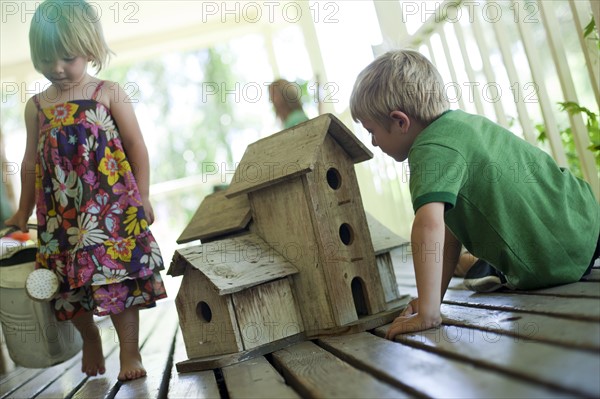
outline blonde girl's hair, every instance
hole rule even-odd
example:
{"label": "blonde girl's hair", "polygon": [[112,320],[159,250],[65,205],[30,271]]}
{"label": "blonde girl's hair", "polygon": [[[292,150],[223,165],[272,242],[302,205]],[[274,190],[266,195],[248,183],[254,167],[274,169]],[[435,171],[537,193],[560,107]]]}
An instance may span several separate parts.
{"label": "blonde girl's hair", "polygon": [[34,67],[39,72],[43,63],[67,57],[80,56],[86,57],[92,62],[92,66],[99,72],[108,62],[111,52],[105,40],[99,16],[96,10],[97,4],[92,5],[83,0],[45,0],[36,10],[32,18],[29,34],[31,56]]}
{"label": "blonde girl's hair", "polygon": [[425,57],[416,51],[410,50],[395,50],[383,54],[366,67],[357,77],[350,99],[350,108],[353,119],[357,122],[368,119],[379,123],[388,128],[391,122],[390,113],[395,110],[401,111],[425,124],[429,124],[449,108],[449,102],[445,93],[443,81],[435,66]]}

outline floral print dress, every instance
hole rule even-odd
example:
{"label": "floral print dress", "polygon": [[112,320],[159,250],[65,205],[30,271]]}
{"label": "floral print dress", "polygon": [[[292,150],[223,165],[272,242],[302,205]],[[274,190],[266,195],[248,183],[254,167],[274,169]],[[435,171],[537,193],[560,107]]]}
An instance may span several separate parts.
{"label": "floral print dress", "polygon": [[85,311],[93,311],[97,315],[117,314],[132,306],[152,307],[157,299],[167,297],[159,271],[165,269],[158,245],[149,229],[136,181],[122,145],[119,133],[110,112],[96,97],[104,82],[100,82],[90,99],[76,100],[41,109],[37,96],[33,99],[38,109],[40,132],[38,142],[36,166],[36,203],[38,227],[38,252],[35,267],[52,269],[61,279],[60,291],[52,302],[59,320],[67,320]]}

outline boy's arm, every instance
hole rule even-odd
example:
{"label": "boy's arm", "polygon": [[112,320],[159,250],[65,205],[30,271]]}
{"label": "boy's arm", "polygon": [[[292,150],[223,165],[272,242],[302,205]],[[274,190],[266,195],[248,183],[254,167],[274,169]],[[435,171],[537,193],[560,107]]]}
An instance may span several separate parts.
{"label": "boy's arm", "polygon": [[118,127],[121,138],[126,154],[131,166],[139,191],[148,223],[152,224],[154,220],[153,210],[149,200],[149,193],[150,171],[148,151],[143,138],[141,130],[132,105],[132,101],[117,83],[113,83],[110,87],[110,107],[111,113]]}
{"label": "boy's arm", "polygon": [[28,232],[27,222],[32,213],[35,206],[35,173],[36,155],[39,130],[37,115],[37,108],[32,98],[27,103],[25,109],[25,121],[27,136],[26,146],[20,172],[21,182],[21,193],[17,212],[11,217],[4,222],[8,226],[17,226],[21,231]]}
{"label": "boy's arm", "polygon": [[443,257],[443,271],[441,291],[441,298],[443,299],[445,293],[459,261],[462,245],[450,230],[446,226],[445,228],[444,254]]}
{"label": "boy's arm", "polygon": [[[441,322],[440,306],[442,295],[450,279],[445,277],[443,263],[444,248],[446,229],[444,221],[444,203],[434,202],[422,206],[416,213],[411,235],[411,241],[418,296],[418,307],[417,312],[411,315],[401,316],[395,319],[387,333],[386,338],[392,339],[398,334],[402,333],[419,331],[438,326]],[[442,288],[443,280],[447,280],[446,285]]]}

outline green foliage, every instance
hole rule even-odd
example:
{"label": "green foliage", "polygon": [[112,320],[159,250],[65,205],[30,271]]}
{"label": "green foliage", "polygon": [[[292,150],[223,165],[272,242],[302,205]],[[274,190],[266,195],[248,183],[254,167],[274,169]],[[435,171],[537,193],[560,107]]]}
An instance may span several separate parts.
{"label": "green foliage", "polygon": [[[571,116],[579,114],[585,115],[587,129],[590,143],[587,148],[594,153],[597,167],[600,171],[600,130],[598,120],[598,115],[587,108],[580,105],[574,102],[567,101],[565,102],[559,102],[560,111],[566,112]],[[577,153],[571,127],[567,127],[559,130],[560,135],[565,151],[569,168],[576,176],[583,178],[580,163],[579,157]],[[589,40],[597,41],[597,45],[600,49],[600,42],[596,26],[594,17],[592,16],[590,21],[584,29],[583,37]],[[538,141],[543,142],[547,141],[546,129],[543,124],[537,124],[535,127],[538,132]]]}
{"label": "green foliage", "polygon": [[598,32],[595,28],[596,26],[594,17],[592,16],[590,21],[586,26],[583,33],[583,37],[597,42],[596,43],[597,46],[600,50],[600,42],[598,34]]}
{"label": "green foliage", "polygon": [[[560,111],[566,112],[572,115],[582,114],[585,115],[587,129],[590,142],[588,149],[595,154],[596,164],[600,169],[600,130],[598,120],[598,115],[587,108],[580,105],[574,102],[559,102]],[[583,178],[578,154],[577,153],[571,127],[559,129],[560,136],[565,149],[569,169],[577,176]],[[547,141],[546,128],[544,124],[537,124],[535,127],[538,132],[538,141],[543,142]]]}

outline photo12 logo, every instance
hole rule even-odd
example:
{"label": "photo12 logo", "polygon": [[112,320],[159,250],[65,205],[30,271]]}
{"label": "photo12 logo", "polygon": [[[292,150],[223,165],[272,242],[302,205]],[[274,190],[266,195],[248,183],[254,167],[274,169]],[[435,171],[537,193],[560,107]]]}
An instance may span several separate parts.
{"label": "photo12 logo", "polygon": [[435,18],[436,23],[443,22],[456,23],[467,19],[469,23],[473,23],[476,17],[480,16],[485,21],[489,23],[495,23],[504,18],[510,17],[515,23],[521,22],[528,23],[540,23],[539,16],[540,16],[539,5],[533,1],[514,1],[510,2],[506,1],[502,2],[494,1],[433,1],[426,0],[422,1],[401,1],[402,15],[402,19],[405,23],[410,19],[418,18],[420,22],[424,23],[431,18]]}
{"label": "photo12 logo", "polygon": [[338,18],[339,6],[338,2],[328,1],[303,2],[255,1],[204,1],[202,4],[201,23],[206,23],[210,21],[219,21],[223,23],[230,22],[241,23],[239,22],[252,23],[265,22],[274,23],[280,20],[289,23],[298,23],[304,18],[311,18],[314,23],[335,23],[339,22]]}
{"label": "photo12 logo", "polygon": [[[62,18],[68,21],[74,21],[75,7],[83,7],[82,17],[89,22],[98,22],[102,17],[107,17],[115,23],[136,23],[140,22],[138,18],[140,9],[140,2],[132,1],[96,2],[90,1],[83,3],[76,1],[69,1],[67,0],[62,2],[62,8],[57,4],[49,3],[35,18],[42,18],[48,22],[56,22]],[[34,17],[36,9],[43,2],[39,1],[34,2],[16,1],[1,1],[2,23],[7,23],[13,18],[22,23],[28,23],[29,19]]]}

